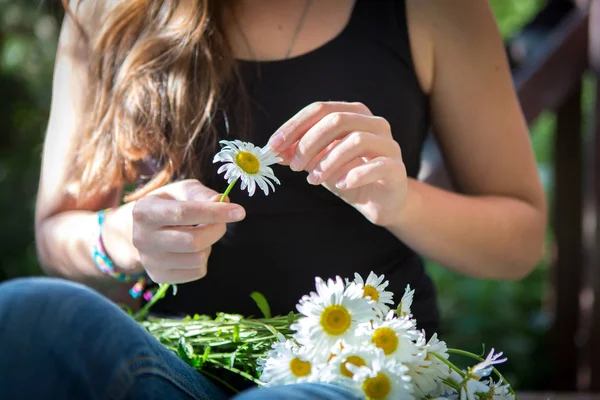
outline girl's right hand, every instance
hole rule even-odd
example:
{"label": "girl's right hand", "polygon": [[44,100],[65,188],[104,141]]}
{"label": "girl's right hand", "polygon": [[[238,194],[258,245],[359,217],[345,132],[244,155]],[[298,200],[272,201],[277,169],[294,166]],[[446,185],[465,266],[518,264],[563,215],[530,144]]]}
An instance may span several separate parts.
{"label": "girl's right hand", "polygon": [[[141,265],[137,269],[144,268],[152,280],[157,283],[183,283],[200,279],[206,275],[208,259],[213,245],[226,233],[226,223],[236,222],[245,218],[245,211],[241,206],[219,201],[221,195],[196,180],[184,180],[167,185],[136,201],[131,210],[132,221],[131,234],[131,242],[138,253]],[[126,272],[136,272],[131,270]]]}

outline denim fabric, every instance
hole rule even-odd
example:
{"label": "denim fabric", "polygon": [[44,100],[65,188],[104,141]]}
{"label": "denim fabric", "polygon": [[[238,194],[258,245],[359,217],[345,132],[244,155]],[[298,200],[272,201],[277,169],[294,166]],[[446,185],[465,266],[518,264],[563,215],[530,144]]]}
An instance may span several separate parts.
{"label": "denim fabric", "polygon": [[[10,281],[0,285],[0,400],[25,399],[78,399],[93,400],[144,399],[176,400],[181,399],[224,400],[230,397],[205,377],[194,370],[162,345],[131,318],[106,298],[83,285],[53,278],[30,278]],[[252,389],[237,395],[235,400],[276,399],[354,399],[349,394],[331,385],[306,384],[262,389]]]}

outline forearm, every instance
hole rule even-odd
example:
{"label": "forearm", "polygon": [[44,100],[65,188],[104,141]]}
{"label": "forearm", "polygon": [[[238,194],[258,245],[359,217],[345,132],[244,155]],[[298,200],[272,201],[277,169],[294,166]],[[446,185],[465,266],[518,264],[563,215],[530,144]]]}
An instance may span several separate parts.
{"label": "forearm", "polygon": [[36,230],[36,241],[38,257],[44,271],[49,275],[83,283],[96,289],[116,302],[125,303],[132,307],[137,306],[137,302],[133,302],[128,293],[131,283],[124,283],[112,277],[102,273],[95,264],[92,258],[91,247],[98,235],[97,216],[95,212],[87,211],[66,211],[47,218],[39,223]]}
{"label": "forearm", "polygon": [[529,273],[536,265],[542,256],[546,220],[545,211],[525,201],[513,198],[498,196],[467,196],[445,191],[409,178],[406,202],[399,211],[396,222],[387,227],[393,234],[423,256],[448,268],[469,276],[491,279],[518,279]]}

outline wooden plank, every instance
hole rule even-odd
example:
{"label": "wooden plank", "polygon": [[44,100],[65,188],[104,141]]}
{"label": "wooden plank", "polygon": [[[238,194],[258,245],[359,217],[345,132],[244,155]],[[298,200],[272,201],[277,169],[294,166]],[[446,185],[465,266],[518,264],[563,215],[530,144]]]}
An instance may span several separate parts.
{"label": "wooden plank", "polygon": [[552,270],[554,312],[554,321],[550,335],[553,364],[551,390],[575,390],[577,386],[578,348],[575,340],[579,325],[579,296],[581,285],[582,259],[582,198],[583,188],[581,130],[581,84],[557,110],[557,125],[555,145],[555,202],[553,209],[555,233],[558,255]]}
{"label": "wooden plank", "polygon": [[588,28],[589,14],[584,10],[575,8],[570,15],[566,17],[545,41],[547,46],[542,54],[530,63],[525,62],[522,67],[514,72],[514,81],[526,120],[530,123],[536,119],[542,111],[549,109],[556,109],[577,84],[581,76],[588,68],[587,52],[588,48]]}

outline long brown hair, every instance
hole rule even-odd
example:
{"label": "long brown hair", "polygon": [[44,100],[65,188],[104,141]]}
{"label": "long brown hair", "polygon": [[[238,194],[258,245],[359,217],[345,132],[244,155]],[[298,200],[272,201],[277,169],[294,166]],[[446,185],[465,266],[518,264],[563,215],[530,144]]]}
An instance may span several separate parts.
{"label": "long brown hair", "polygon": [[[218,139],[212,122],[223,86],[234,74],[234,60],[224,32],[222,13],[231,1],[224,0],[121,0],[114,3],[103,18],[99,31],[87,36],[89,56],[90,101],[71,177],[78,188],[76,197],[80,201],[110,190],[116,185],[127,185],[137,181],[141,175],[139,164],[148,157],[161,160],[159,171],[145,184],[126,196],[125,201],[134,200],[167,183],[179,172],[198,175],[199,167],[205,160],[197,148],[212,148]],[[67,12],[73,16],[66,0],[62,0]]]}

